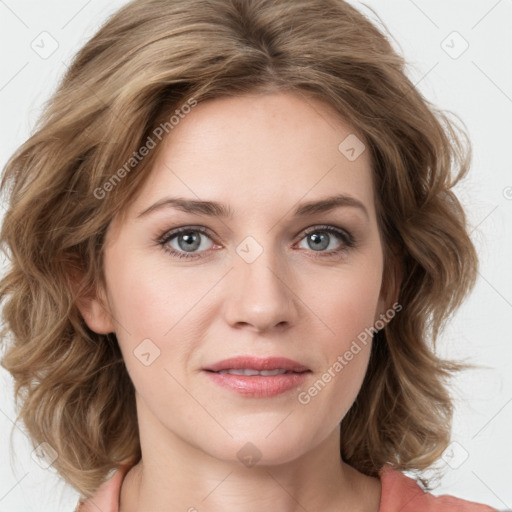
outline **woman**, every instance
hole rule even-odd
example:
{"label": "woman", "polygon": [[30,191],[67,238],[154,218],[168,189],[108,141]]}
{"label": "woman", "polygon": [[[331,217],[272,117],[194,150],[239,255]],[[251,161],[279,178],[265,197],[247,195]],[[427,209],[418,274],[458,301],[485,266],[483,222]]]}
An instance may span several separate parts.
{"label": "woman", "polygon": [[63,479],[82,494],[79,512],[187,510],[359,510],[371,512],[438,510],[491,511],[491,507],[452,497],[434,497],[400,471],[431,468],[449,445],[453,405],[444,380],[467,365],[437,357],[432,347],[446,318],[458,307],[475,282],[477,260],[460,204],[451,189],[468,171],[469,153],[454,125],[423,98],[405,76],[403,59],[395,53],[384,36],[354,8],[339,0],[175,0],[135,0],[116,13],[80,51],[52,99],[36,133],[10,158],[1,185],[11,189],[0,240],[12,253],[11,267],[0,284],[5,324],[14,339],[2,362],[15,378],[16,394],[24,393],[19,418]]}

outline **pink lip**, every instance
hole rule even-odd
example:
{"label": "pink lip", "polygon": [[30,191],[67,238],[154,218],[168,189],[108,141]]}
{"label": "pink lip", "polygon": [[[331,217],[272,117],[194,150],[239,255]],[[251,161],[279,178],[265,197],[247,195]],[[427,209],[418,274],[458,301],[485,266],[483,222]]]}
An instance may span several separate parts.
{"label": "pink lip", "polygon": [[[260,358],[249,356],[243,356],[223,360],[208,366],[203,369],[209,377],[217,384],[248,397],[272,397],[294,388],[302,384],[310,372],[308,368],[294,360],[280,357]],[[253,376],[238,375],[215,373],[227,369],[244,369],[265,370],[284,369],[291,373],[270,376],[263,376],[259,375]]]}
{"label": "pink lip", "polygon": [[256,370],[267,370],[282,369],[295,372],[303,372],[309,370],[307,367],[293,360],[282,357],[274,357],[260,358],[252,356],[238,356],[219,361],[211,365],[206,366],[203,370],[209,370],[215,372],[231,369],[241,369],[248,368]]}

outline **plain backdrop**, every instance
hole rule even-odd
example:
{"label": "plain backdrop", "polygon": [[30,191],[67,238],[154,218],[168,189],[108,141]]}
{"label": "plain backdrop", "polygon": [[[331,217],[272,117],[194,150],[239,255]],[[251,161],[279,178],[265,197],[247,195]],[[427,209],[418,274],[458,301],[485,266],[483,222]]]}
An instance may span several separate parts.
{"label": "plain backdrop", "polygon": [[[389,30],[392,43],[408,62],[408,75],[425,97],[441,108],[453,112],[464,121],[473,144],[473,165],[469,178],[456,189],[468,213],[473,238],[481,259],[478,282],[472,294],[455,316],[439,341],[438,352],[445,357],[466,358],[485,367],[467,372],[451,381],[457,406],[453,426],[453,443],[440,460],[439,467],[445,467],[444,478],[432,494],[449,494],[502,509],[512,509],[512,444],[510,440],[512,421],[512,375],[510,323],[512,319],[512,169],[510,158],[512,105],[512,2],[508,0],[396,0],[359,2],[351,0],[352,4],[378,24],[382,21]],[[122,0],[67,0],[0,0],[0,168],[4,166],[9,156],[29,135],[45,101],[50,95],[76,52],[110,14],[126,3]],[[33,459],[31,446],[21,424],[14,428],[12,452],[10,448],[10,435],[15,416],[11,378],[4,369],[0,370],[0,512],[71,512],[76,504],[78,494],[59,479],[52,467],[43,470]]]}

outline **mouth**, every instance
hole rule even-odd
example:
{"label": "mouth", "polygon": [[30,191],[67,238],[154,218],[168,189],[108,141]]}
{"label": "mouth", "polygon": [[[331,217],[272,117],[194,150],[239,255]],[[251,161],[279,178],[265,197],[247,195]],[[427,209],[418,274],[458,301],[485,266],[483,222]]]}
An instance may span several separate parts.
{"label": "mouth", "polygon": [[310,370],[306,366],[294,360],[283,357],[267,357],[263,358],[247,355],[233,357],[216,362],[203,368],[205,371],[220,372],[229,372],[239,370],[243,371],[262,372],[275,371],[283,373],[286,372],[301,373]]}
{"label": "mouth", "polygon": [[250,356],[243,356],[223,360],[203,368],[210,379],[218,385],[245,397],[262,398],[276,396],[291,390],[302,384],[311,372],[309,368],[291,359],[279,357],[265,358],[258,358]]}
{"label": "mouth", "polygon": [[245,368],[243,369],[232,369],[222,370],[214,373],[225,374],[237,375],[254,376],[270,376],[286,374],[299,373],[303,372],[296,372],[283,369],[265,370],[257,370],[250,368]]}

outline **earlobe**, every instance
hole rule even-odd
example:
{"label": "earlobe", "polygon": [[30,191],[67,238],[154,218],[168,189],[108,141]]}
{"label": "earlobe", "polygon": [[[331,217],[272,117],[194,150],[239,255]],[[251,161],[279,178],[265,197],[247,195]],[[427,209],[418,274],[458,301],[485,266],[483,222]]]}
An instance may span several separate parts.
{"label": "earlobe", "polygon": [[100,298],[91,296],[77,298],[76,304],[89,328],[93,331],[99,334],[107,334],[115,331],[111,316],[105,304]]}
{"label": "earlobe", "polygon": [[396,256],[393,262],[391,276],[392,276],[389,285],[389,291],[388,295],[389,301],[388,307],[390,307],[394,304],[398,302],[403,275],[402,274],[402,269],[400,260]]}
{"label": "earlobe", "polygon": [[384,278],[382,284],[380,300],[379,299],[378,316],[376,318],[384,319],[386,325],[394,316],[396,312],[401,310],[402,308],[398,301],[402,279],[402,273],[401,260],[397,251],[393,251],[393,259],[390,270],[384,269]]}
{"label": "earlobe", "polygon": [[75,298],[75,303],[88,327],[93,331],[99,334],[107,334],[115,331],[111,315],[109,311],[105,295],[103,288],[99,289],[93,286],[82,286],[83,276],[82,272],[75,267],[67,269],[69,274]]}

